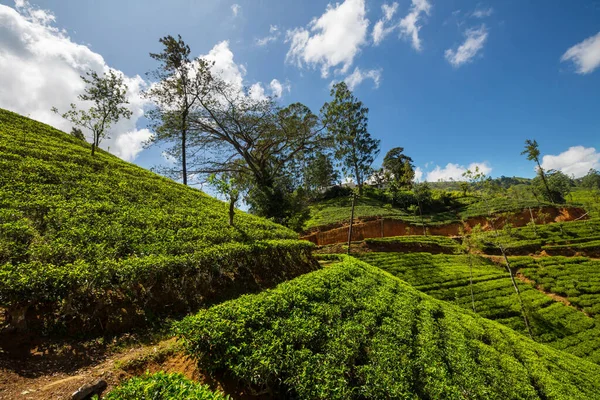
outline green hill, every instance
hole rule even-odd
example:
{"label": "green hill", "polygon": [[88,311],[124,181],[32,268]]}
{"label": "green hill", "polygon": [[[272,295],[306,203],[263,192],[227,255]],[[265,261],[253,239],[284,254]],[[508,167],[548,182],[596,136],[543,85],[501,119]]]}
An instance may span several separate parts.
{"label": "green hill", "polygon": [[113,330],[146,321],[157,314],[187,311],[216,299],[269,286],[315,268],[307,243],[297,241],[297,234],[287,228],[241,212],[236,212],[235,226],[229,226],[225,204],[201,192],[162,177],[101,151],[91,157],[88,144],[46,125],[0,109],[0,307],[8,311],[8,323],[22,328],[26,322],[30,329],[50,329],[61,327],[68,331]]}
{"label": "green hill", "polygon": [[183,320],[177,327],[188,353],[197,360],[201,368],[218,378],[240,382],[274,398],[335,399],[421,398],[428,399],[600,399],[600,367],[574,356],[535,342],[495,322],[480,317],[469,311],[426,295],[387,273],[357,260],[345,258],[341,262],[282,284],[275,289],[225,302]]}

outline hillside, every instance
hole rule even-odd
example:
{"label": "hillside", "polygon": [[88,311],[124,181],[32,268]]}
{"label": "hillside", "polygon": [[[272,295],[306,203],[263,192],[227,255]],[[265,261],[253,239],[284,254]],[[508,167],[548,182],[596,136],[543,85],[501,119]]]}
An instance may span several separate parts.
{"label": "hillside", "polygon": [[119,159],[103,151],[91,157],[88,144],[48,126],[7,111],[0,110],[0,308],[5,308],[11,328],[77,331],[111,331],[142,323],[161,314],[171,314],[189,310],[217,299],[269,286],[315,268],[309,254],[309,245],[298,241],[293,231],[260,218],[236,211],[235,226],[229,226],[225,204],[197,190],[179,184]]}
{"label": "hillside", "polygon": [[595,399],[600,392],[599,366],[533,341],[497,323],[480,317],[459,307],[431,298],[391,275],[360,261],[344,258],[340,262],[282,284],[275,289],[226,302],[187,318],[176,326],[187,351],[213,378],[233,380],[267,394],[271,398],[332,399],[370,398],[505,399]]}

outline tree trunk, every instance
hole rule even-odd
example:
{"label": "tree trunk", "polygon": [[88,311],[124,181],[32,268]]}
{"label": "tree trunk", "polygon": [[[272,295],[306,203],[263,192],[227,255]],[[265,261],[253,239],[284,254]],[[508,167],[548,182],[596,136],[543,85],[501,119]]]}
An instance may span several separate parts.
{"label": "tree trunk", "polygon": [[538,237],[537,230],[535,222],[531,208],[532,207],[528,207],[530,215],[530,219],[532,224],[532,227],[534,231],[536,238]]}
{"label": "tree trunk", "polygon": [[418,201],[419,210],[420,214],[421,224],[422,224],[423,232],[424,236],[427,236],[426,228],[425,225],[422,210],[421,201]]}
{"label": "tree trunk", "polygon": [[229,224],[230,226],[234,226],[234,219],[235,205],[236,199],[232,197],[230,197],[229,212]]}
{"label": "tree trunk", "polygon": [[186,138],[187,130],[186,125],[187,115],[187,111],[183,113],[182,118],[182,137],[181,135],[182,141],[181,145],[182,159],[182,166],[183,184],[187,186],[187,176],[186,153]]}
{"label": "tree trunk", "polygon": [[540,173],[541,179],[542,177],[543,182],[548,194],[548,196],[551,202],[554,202],[554,199],[550,190],[543,170],[539,162],[540,161],[536,159]]}
{"label": "tree trunk", "polygon": [[506,264],[506,268],[509,273],[511,280],[513,286],[518,297],[522,314],[524,321],[526,327],[530,338],[533,339],[533,335],[530,327],[525,308],[522,300],[520,291],[518,287],[514,278],[510,264],[504,248],[501,244],[499,247],[500,249]]}
{"label": "tree trunk", "polygon": [[350,254],[352,236],[353,224],[354,215],[355,203],[356,195],[357,194],[353,193],[352,203],[351,214],[350,224],[349,226],[348,241],[347,254]]}

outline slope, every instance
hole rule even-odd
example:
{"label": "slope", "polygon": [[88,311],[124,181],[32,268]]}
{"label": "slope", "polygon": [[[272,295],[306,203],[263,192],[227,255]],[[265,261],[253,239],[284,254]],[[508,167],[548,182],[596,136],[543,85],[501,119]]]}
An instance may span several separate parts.
{"label": "slope", "polygon": [[176,326],[188,353],[197,360],[200,366],[215,376],[242,382],[273,398],[325,399],[392,398],[479,399],[592,399],[600,397],[600,367],[576,357],[534,342],[497,323],[450,304],[431,298],[391,275],[358,260],[346,259],[342,262],[282,284],[275,289],[226,302],[187,318]]}
{"label": "slope", "polygon": [[226,298],[235,293],[256,290],[313,269],[315,264],[310,257],[308,245],[297,241],[297,235],[291,230],[254,216],[236,212],[235,226],[228,226],[227,205],[197,190],[179,184],[121,160],[103,151],[92,157],[87,144],[51,127],[7,111],[0,110],[0,308],[5,307],[11,328],[52,330],[58,328],[68,331],[119,330],[148,320],[158,314],[185,311],[218,298]]}

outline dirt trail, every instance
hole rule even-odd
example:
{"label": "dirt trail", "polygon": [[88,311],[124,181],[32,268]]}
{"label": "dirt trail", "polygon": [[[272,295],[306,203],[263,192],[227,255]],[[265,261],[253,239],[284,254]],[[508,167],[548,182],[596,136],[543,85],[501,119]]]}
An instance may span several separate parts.
{"label": "dirt trail", "polygon": [[132,376],[141,374],[147,370],[154,372],[161,370],[181,373],[189,378],[198,380],[200,376],[195,364],[181,353],[176,351],[177,346],[174,338],[151,345],[139,345],[107,356],[102,359],[91,361],[89,365],[76,369],[71,368],[68,356],[54,361],[42,360],[35,352],[25,359],[15,359],[8,357],[3,357],[0,361],[0,399],[70,399],[73,392],[86,383],[91,383],[99,378],[106,380],[109,386],[105,393],[124,379]]}

